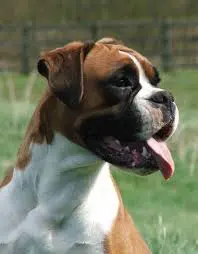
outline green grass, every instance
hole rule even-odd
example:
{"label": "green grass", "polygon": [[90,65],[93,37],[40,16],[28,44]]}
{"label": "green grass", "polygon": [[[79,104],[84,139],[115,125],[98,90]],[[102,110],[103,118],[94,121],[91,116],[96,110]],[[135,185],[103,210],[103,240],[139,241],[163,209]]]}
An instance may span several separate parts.
{"label": "green grass", "polygon": [[[138,177],[132,174],[124,173],[118,170],[114,170],[114,174],[121,189],[124,201],[127,207],[131,213],[137,226],[148,243],[154,254],[193,254],[198,253],[198,151],[198,72],[189,70],[185,70],[162,75],[162,86],[173,92],[176,98],[180,111],[180,124],[177,133],[170,139],[169,144],[173,152],[176,165],[176,169],[174,177],[166,183],[159,172],[147,177]],[[15,74],[11,76],[3,73],[0,77],[0,149],[0,163],[2,170],[15,160],[17,149],[22,139],[24,133],[24,129],[30,117],[40,93],[44,89],[45,85],[42,79],[38,79],[33,73],[31,77],[26,77]]]}

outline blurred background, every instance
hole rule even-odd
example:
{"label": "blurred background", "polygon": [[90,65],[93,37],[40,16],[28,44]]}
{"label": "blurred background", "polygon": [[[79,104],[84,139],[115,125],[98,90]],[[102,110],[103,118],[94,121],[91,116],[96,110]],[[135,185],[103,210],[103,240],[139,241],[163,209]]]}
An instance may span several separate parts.
{"label": "blurred background", "polygon": [[38,55],[40,51],[52,48],[72,40],[77,40],[96,39],[106,35],[111,36],[116,36],[143,53],[152,58],[155,63],[161,66],[164,70],[168,70],[174,67],[193,67],[198,64],[198,59],[196,54],[198,50],[197,42],[198,38],[198,2],[195,0],[166,1],[148,0],[121,1],[115,0],[108,0],[94,1],[88,0],[46,1],[24,0],[8,0],[2,4],[0,11],[0,69],[17,70],[27,74],[35,65],[35,59]]}
{"label": "blurred background", "polygon": [[133,216],[135,223],[148,243],[154,254],[198,254],[198,0],[168,0],[164,1],[152,0],[135,0],[131,1],[125,0],[120,1],[116,0],[61,0],[57,1],[47,0],[40,1],[36,0],[0,0],[1,5],[0,12],[0,155],[1,178],[3,176],[6,168],[14,163],[19,145],[23,137],[25,129],[40,95],[45,88],[47,82],[37,75],[36,65],[40,52],[62,46],[71,40],[96,40],[105,36],[112,36],[122,40],[129,46],[148,57],[160,70],[162,81],[160,86],[173,92],[180,110],[180,122],[177,132],[169,141],[169,145],[172,151],[176,166],[175,176],[169,181],[165,182],[159,172],[146,178],[127,174],[117,170],[113,170],[113,174],[119,183],[124,199],[125,204]]}

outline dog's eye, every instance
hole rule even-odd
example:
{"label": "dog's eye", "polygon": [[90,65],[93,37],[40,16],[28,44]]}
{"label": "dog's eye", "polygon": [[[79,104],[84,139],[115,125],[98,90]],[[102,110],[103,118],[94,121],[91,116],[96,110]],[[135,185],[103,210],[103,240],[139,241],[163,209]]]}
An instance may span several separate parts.
{"label": "dog's eye", "polygon": [[161,80],[159,76],[156,76],[152,78],[151,83],[153,86],[159,86],[159,84]]}
{"label": "dog's eye", "polygon": [[132,68],[131,65],[125,65],[125,66],[115,72],[107,79],[103,81],[104,84],[106,88],[111,87],[115,89],[119,89],[119,90],[123,88],[131,89],[136,88],[139,83],[138,79],[138,75],[135,69]]}
{"label": "dog's eye", "polygon": [[108,97],[108,101],[114,104],[122,100],[124,100],[136,89],[139,84],[137,76],[132,74],[132,72],[128,74],[127,73],[119,72],[118,73],[109,79],[105,82],[104,81],[105,92]]}
{"label": "dog's eye", "polygon": [[136,71],[136,69],[132,68],[131,65],[125,65],[122,69],[118,71],[114,77],[114,83],[111,84],[117,87],[123,88],[130,87],[130,88],[137,87],[137,86],[139,83],[138,79],[138,75]]}
{"label": "dog's eye", "polygon": [[159,84],[161,80],[160,76],[159,78],[159,73],[157,69],[154,67],[153,66],[155,74],[151,80],[151,84],[154,86],[159,86]]}
{"label": "dog's eye", "polygon": [[126,77],[122,77],[122,78],[115,81],[114,85],[117,87],[128,87],[132,85],[132,84],[128,78]]}

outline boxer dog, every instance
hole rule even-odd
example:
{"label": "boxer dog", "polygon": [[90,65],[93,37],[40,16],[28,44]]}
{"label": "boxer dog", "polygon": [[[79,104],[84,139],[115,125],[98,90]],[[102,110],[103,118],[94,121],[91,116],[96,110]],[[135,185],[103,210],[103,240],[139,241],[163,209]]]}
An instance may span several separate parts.
{"label": "boxer dog", "polygon": [[109,164],[116,165],[125,171],[142,175],[148,175],[160,170],[165,179],[171,178],[174,171],[174,162],[165,142],[174,132],[178,123],[178,110],[171,93],[159,88],[160,79],[156,68],[141,54],[112,39],[106,38],[96,42],[72,42],[63,47],[42,54],[38,62],[38,72],[47,79],[48,87],[41,98],[29,124],[23,141],[18,152],[15,168],[10,171],[1,185],[0,196],[0,254],[7,254],[144,254],[151,253],[136,229],[130,217],[124,208],[120,194],[113,180],[109,170]]}

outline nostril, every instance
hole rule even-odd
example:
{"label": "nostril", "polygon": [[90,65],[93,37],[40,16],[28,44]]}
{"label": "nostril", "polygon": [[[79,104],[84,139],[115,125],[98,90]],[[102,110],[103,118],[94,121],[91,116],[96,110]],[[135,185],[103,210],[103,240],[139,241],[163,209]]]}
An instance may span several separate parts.
{"label": "nostril", "polygon": [[172,94],[170,92],[164,91],[159,91],[161,92],[157,92],[150,97],[150,100],[155,103],[162,104],[168,104],[172,102],[174,102],[174,98]]}
{"label": "nostril", "polygon": [[168,103],[170,101],[168,97],[164,94],[162,94],[161,97],[161,103],[164,104]]}
{"label": "nostril", "polygon": [[175,99],[173,95],[171,94],[173,93],[168,93],[170,94],[170,98],[171,102],[175,102]]}
{"label": "nostril", "polygon": [[165,94],[166,92],[166,96],[169,102],[174,102],[175,101],[174,97],[171,92],[166,91]]}

